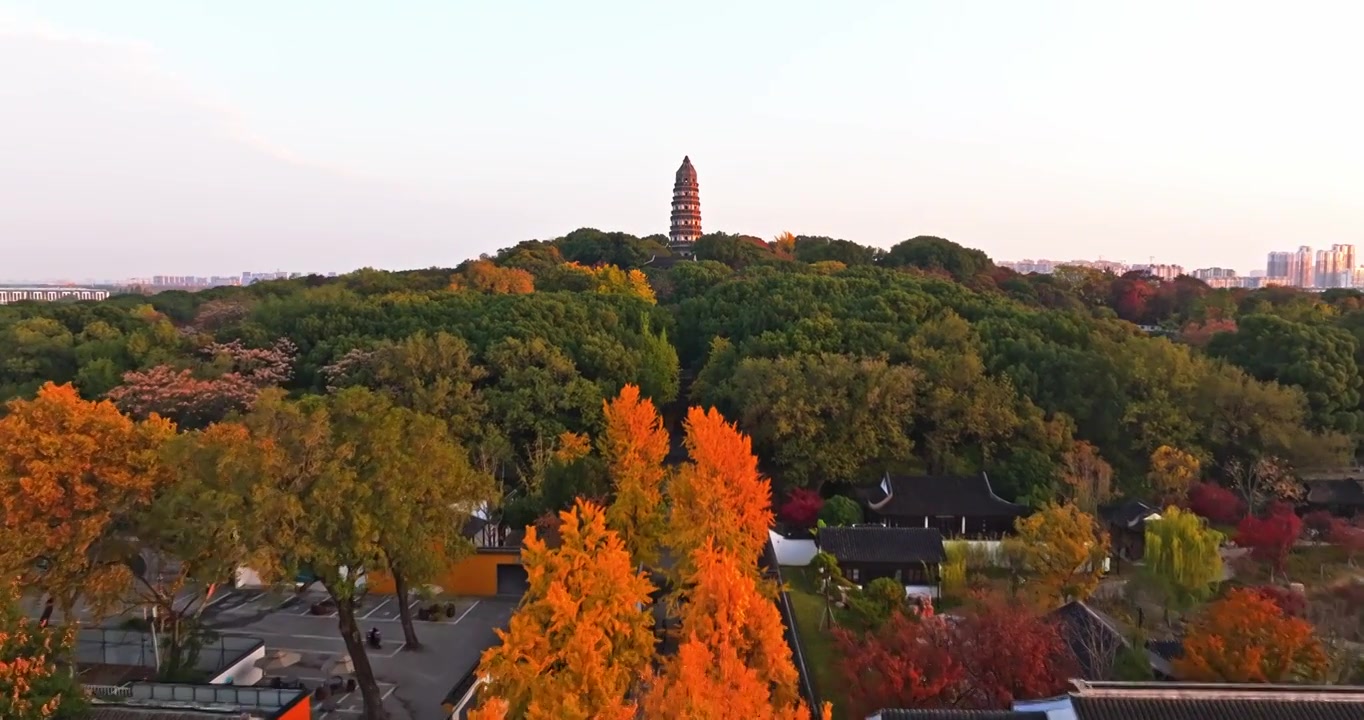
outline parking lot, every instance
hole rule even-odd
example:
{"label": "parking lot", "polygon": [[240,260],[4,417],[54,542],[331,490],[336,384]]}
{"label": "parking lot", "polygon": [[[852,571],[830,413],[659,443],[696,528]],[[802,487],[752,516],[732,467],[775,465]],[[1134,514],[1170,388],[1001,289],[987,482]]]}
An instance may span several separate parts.
{"label": "parking lot", "polygon": [[[496,642],[494,627],[505,627],[516,604],[512,599],[459,599],[450,607],[442,600],[437,620],[416,620],[419,610],[434,603],[409,598],[421,649],[404,650],[396,596],[365,596],[356,611],[362,633],[377,627],[382,635],[382,648],[366,650],[385,698],[385,706],[395,720],[446,720],[440,705],[454,684],[476,665],[483,650]],[[312,689],[330,680],[322,670],[330,659],[346,652],[339,635],[336,613],[314,614],[312,605],[327,598],[322,592],[307,592],[295,595],[249,590],[234,590],[214,598],[205,614],[206,622],[219,633],[255,637],[263,640],[268,650],[285,650],[299,654],[299,663],[268,674],[302,682]],[[336,710],[314,716],[336,719],[361,715],[359,691],[334,695]]]}

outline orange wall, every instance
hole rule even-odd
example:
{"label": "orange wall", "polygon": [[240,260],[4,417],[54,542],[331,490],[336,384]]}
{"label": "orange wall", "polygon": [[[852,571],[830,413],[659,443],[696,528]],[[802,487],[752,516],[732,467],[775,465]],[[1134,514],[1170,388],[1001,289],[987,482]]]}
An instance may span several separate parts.
{"label": "orange wall", "polygon": [[[477,551],[474,555],[463,559],[449,567],[444,573],[436,578],[434,584],[440,587],[445,593],[470,596],[494,596],[497,591],[497,566],[520,563],[520,554],[516,552]],[[396,592],[391,575],[382,571],[367,572],[366,582],[369,593],[390,594]]]}
{"label": "orange wall", "polygon": [[302,700],[276,719],[277,720],[311,720],[310,696],[304,696]]}

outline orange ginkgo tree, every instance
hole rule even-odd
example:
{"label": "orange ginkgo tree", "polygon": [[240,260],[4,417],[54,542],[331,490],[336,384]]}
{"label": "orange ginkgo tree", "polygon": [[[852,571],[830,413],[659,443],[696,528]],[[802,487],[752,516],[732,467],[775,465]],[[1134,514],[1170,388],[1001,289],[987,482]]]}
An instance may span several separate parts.
{"label": "orange ginkgo tree", "polygon": [[666,519],[664,512],[662,491],[666,471],[662,463],[669,450],[669,438],[656,408],[650,399],[641,397],[639,387],[627,384],[615,399],[604,402],[605,431],[597,438],[598,449],[606,463],[614,488],[615,499],[607,509],[608,525],[621,535],[635,562],[642,565],[651,565],[659,559],[659,546]]}
{"label": "orange ginkgo tree", "polygon": [[761,592],[758,579],[737,558],[707,542],[693,554],[690,564],[695,568],[685,579],[680,612],[682,641],[678,655],[668,660],[663,674],[654,681],[645,702],[645,716],[653,718],[698,720],[704,718],[785,718],[810,717],[798,694],[798,675],[784,637],[782,619],[772,599]]}
{"label": "orange ginkgo tree", "polygon": [[26,617],[19,606],[19,592],[17,586],[0,587],[0,718],[7,720],[51,720],[57,718],[81,717],[85,708],[84,696],[74,676],[68,668],[59,667],[59,662],[68,658],[74,630],[58,631]]}
{"label": "orange ginkgo tree", "polygon": [[497,631],[502,643],[484,652],[478,672],[489,679],[481,694],[481,708],[470,717],[485,719],[504,717],[543,719],[632,718],[637,710],[629,696],[638,689],[654,657],[653,621],[647,610],[651,585],[636,569],[619,535],[607,527],[604,511],[594,503],[579,501],[572,510],[561,513],[560,544],[551,550],[537,535],[534,527],[528,528],[522,558],[530,585],[522,605],[512,617],[508,631]]}
{"label": "orange ginkgo tree", "polygon": [[0,572],[46,593],[68,618],[78,599],[82,599],[99,615],[111,610],[127,597],[132,580],[128,562],[134,547],[120,532],[148,504],[164,476],[159,450],[174,433],[174,425],[155,416],[139,423],[122,414],[112,403],[84,401],[72,386],[47,383],[32,400],[12,400],[0,425]]}
{"label": "orange ginkgo tree", "polygon": [[760,555],[766,543],[773,518],[769,481],[760,474],[750,439],[712,407],[708,412],[693,406],[685,420],[686,444],[690,459],[670,482],[669,493],[672,504],[669,522],[669,547],[678,562],[676,570],[680,578],[688,576],[694,569],[690,564],[697,551],[709,544],[715,549],[732,555],[741,566],[756,574]]}
{"label": "orange ginkgo tree", "polygon": [[1265,595],[1249,589],[1235,589],[1221,599],[1207,606],[1195,620],[1185,638],[1183,656],[1175,661],[1175,668],[1181,677],[1196,681],[1244,683],[1250,682],[1273,683],[1320,680],[1329,666],[1329,658],[1311,625],[1304,620],[1287,616],[1276,602]]}

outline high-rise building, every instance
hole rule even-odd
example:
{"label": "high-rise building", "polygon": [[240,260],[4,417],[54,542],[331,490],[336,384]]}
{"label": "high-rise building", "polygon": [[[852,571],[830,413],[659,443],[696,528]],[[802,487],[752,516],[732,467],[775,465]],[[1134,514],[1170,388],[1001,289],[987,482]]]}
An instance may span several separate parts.
{"label": "high-rise building", "polygon": [[1268,259],[1264,276],[1268,278],[1287,278],[1289,274],[1289,268],[1291,253],[1285,252],[1272,252],[1268,254]]}
{"label": "high-rise building", "polygon": [[1353,270],[1356,266],[1355,249],[1353,245],[1341,244],[1334,244],[1330,250],[1321,250],[1316,253],[1315,264],[1316,283],[1318,287],[1327,288],[1352,287],[1353,283]]}
{"label": "high-rise building", "polygon": [[1285,284],[1301,288],[1315,287],[1315,259],[1314,254],[1310,246],[1300,246],[1299,250],[1289,255]]}
{"label": "high-rise building", "polygon": [[670,244],[685,255],[690,253],[691,245],[702,235],[699,193],[699,185],[696,171],[687,155],[676,172],[672,203],[670,237]]}

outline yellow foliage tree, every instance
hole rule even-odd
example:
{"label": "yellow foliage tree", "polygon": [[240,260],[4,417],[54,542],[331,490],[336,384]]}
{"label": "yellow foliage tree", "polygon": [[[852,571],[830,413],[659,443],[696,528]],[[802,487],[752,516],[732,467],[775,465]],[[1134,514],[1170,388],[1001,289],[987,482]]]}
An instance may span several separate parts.
{"label": "yellow foliage tree", "polygon": [[638,269],[624,270],[614,265],[604,264],[593,267],[589,267],[576,262],[569,262],[562,265],[563,270],[585,276],[588,286],[595,292],[603,294],[613,294],[628,295],[640,298],[652,304],[656,303],[656,298],[645,274]]}
{"label": "yellow foliage tree", "polygon": [[72,386],[47,383],[32,400],[10,401],[7,414],[0,422],[0,572],[49,594],[67,617],[79,598],[83,598],[97,616],[112,610],[130,593],[132,578],[126,563],[133,550],[119,532],[149,501],[165,477],[159,451],[175,430],[171,423],[155,416],[138,423],[120,413],[111,402],[85,402]]}
{"label": "yellow foliage tree", "polygon": [[497,266],[491,260],[481,259],[467,264],[461,273],[452,277],[451,288],[457,290],[464,289],[493,294],[528,294],[534,291],[534,278],[528,271],[517,268],[505,268]]}
{"label": "yellow foliage tree", "polygon": [[1187,452],[1168,446],[1162,445],[1150,455],[1148,480],[1153,490],[1169,503],[1186,496],[1193,482],[1199,478],[1200,464],[1197,458]]}
{"label": "yellow foliage tree", "polygon": [[1016,535],[1006,542],[1006,550],[1011,557],[1017,558],[1028,575],[1026,586],[1028,593],[1041,606],[1055,606],[1071,599],[1084,600],[1097,588],[1102,572],[1102,565],[1109,552],[1109,538],[1098,526],[1094,518],[1073,504],[1060,505],[1049,503],[1033,515],[1016,520]]}
{"label": "yellow foliage tree", "polygon": [[679,557],[678,572],[684,577],[691,574],[690,562],[694,553],[709,542],[716,548],[732,555],[753,573],[757,573],[757,561],[767,541],[772,521],[770,482],[760,475],[749,438],[713,408],[708,411],[693,406],[689,411],[686,421],[686,445],[690,458],[668,486],[672,504],[669,526],[670,549]]}
{"label": "yellow foliage tree", "polygon": [[605,431],[598,439],[598,447],[607,464],[614,485],[615,499],[606,512],[609,526],[620,534],[637,564],[649,565],[657,561],[659,543],[666,520],[662,504],[662,487],[666,472],[662,464],[669,450],[669,438],[658,413],[650,398],[641,398],[638,386],[626,385],[614,400],[604,402]]}
{"label": "yellow foliage tree", "polygon": [[530,585],[522,606],[511,619],[508,631],[497,631],[501,643],[483,653],[479,673],[490,678],[483,692],[484,718],[505,716],[517,718],[569,720],[606,717],[633,718],[636,706],[627,697],[645,675],[654,655],[652,619],[646,609],[652,585],[636,570],[620,537],[606,526],[605,514],[599,506],[580,501],[572,511],[561,512],[560,545],[552,550],[529,527],[522,557]]}

